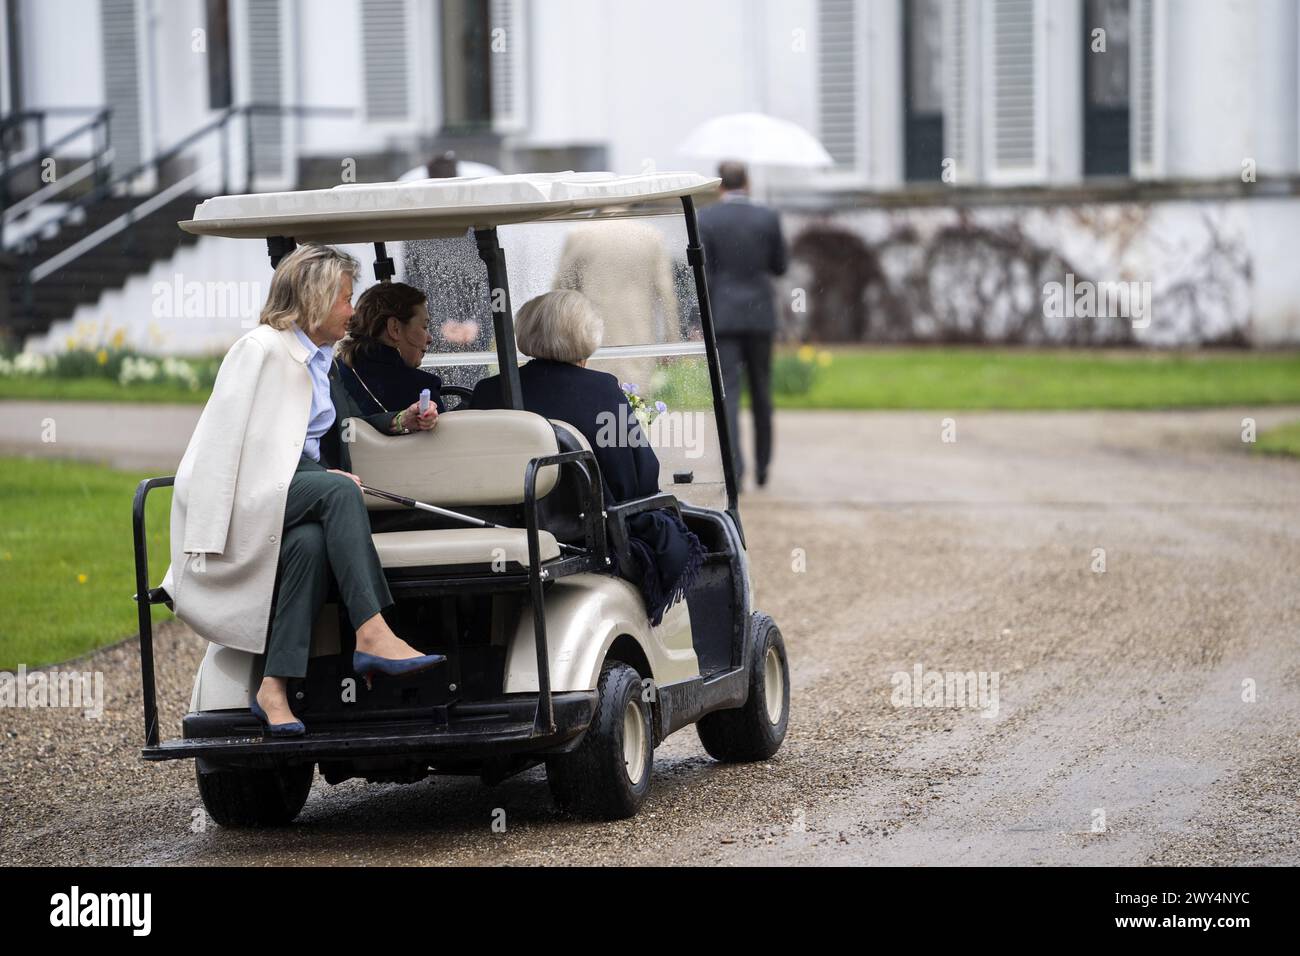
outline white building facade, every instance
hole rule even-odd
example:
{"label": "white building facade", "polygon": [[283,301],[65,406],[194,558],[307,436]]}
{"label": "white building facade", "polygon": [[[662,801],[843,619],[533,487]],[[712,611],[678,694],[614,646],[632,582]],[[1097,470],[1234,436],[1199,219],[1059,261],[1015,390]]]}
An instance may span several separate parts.
{"label": "white building facade", "polygon": [[[763,171],[764,193],[784,210],[796,257],[808,253],[791,282],[810,282],[820,268],[816,239],[857,238],[862,271],[881,273],[876,285],[842,289],[864,312],[846,333],[838,316],[788,315],[795,334],[824,338],[981,338],[932,301],[903,301],[919,267],[895,262],[903,233],[914,237],[908,256],[933,265],[960,221],[987,247],[1021,243],[1010,262],[1076,270],[1081,278],[1149,281],[1184,304],[1187,286],[1228,247],[1235,269],[1211,313],[1144,334],[1068,340],[1268,344],[1300,341],[1300,285],[1283,259],[1300,218],[1300,0],[380,0],[5,0],[0,50],[0,113],[35,117],[11,131],[6,155],[15,160],[51,144],[59,168],[75,168],[98,148],[92,131],[58,142],[107,109],[113,175],[140,170],[129,188],[143,197],[185,177],[196,195],[390,179],[442,148],[510,171],[605,168],[615,171],[711,167],[675,150],[695,125],[722,113],[756,110],[792,121],[819,135],[836,164],[814,174]],[[906,329],[881,319],[891,309],[917,313]],[[1035,320],[1007,340],[1061,340],[1034,332]]]}

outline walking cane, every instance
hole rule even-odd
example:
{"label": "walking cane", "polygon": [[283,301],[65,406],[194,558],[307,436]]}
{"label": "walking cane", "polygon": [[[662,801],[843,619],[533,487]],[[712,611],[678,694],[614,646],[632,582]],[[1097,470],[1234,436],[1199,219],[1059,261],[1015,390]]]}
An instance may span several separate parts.
{"label": "walking cane", "polygon": [[[519,530],[451,510],[419,501],[412,498],[373,488],[362,483],[360,488],[366,493],[410,508],[424,511],[467,523],[476,527],[506,530]],[[557,542],[561,550],[579,554],[586,553],[584,549],[561,542]]]}

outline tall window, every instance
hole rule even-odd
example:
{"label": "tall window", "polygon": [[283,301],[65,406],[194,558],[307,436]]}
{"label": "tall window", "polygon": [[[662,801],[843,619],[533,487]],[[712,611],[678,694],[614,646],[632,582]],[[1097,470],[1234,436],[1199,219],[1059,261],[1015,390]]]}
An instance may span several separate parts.
{"label": "tall window", "polygon": [[229,18],[229,0],[206,0],[207,65],[209,104],[210,109],[225,109],[233,102]]}
{"label": "tall window", "polygon": [[492,121],[491,50],[490,10],[488,0],[444,0],[441,4],[441,24],[443,75],[443,128],[455,132],[474,132],[490,129]]}
{"label": "tall window", "polygon": [[1086,176],[1129,175],[1130,169],[1130,0],[1084,0],[1084,48],[1083,169]]}
{"label": "tall window", "polygon": [[904,94],[905,178],[909,181],[928,181],[941,179],[943,154],[943,119],[942,100],[943,80],[941,0],[904,0]]}

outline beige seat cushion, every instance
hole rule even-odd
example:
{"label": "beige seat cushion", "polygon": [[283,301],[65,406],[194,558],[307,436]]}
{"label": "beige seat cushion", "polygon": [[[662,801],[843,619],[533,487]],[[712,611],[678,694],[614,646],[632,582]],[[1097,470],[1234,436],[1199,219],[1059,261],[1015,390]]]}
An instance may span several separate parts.
{"label": "beige seat cushion", "polygon": [[[344,440],[349,440],[352,469],[368,486],[445,507],[515,505],[523,503],[525,472],[529,459],[557,454],[558,447],[552,425],[542,416],[519,410],[468,410],[450,412],[439,417],[435,430],[398,436],[383,435],[358,418],[347,420]],[[538,471],[536,491],[539,500],[551,492],[559,476],[556,466],[545,466]],[[366,504],[369,510],[397,510],[404,506],[367,495]]]}
{"label": "beige seat cushion", "polygon": [[[523,529],[458,528],[441,530],[423,530],[375,533],[372,537],[383,567],[394,568],[472,564],[489,564],[496,560],[528,566],[527,532]],[[548,532],[539,530],[539,554],[542,562],[559,557],[560,550],[555,537]]]}

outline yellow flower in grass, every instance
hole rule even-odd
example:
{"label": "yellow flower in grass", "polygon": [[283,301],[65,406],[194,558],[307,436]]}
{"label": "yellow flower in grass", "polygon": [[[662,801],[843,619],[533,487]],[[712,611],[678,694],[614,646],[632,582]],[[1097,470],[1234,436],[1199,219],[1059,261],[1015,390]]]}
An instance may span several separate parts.
{"label": "yellow flower in grass", "polygon": [[800,361],[806,363],[810,363],[815,359],[816,350],[810,345],[806,344],[801,346],[797,351],[797,355]]}
{"label": "yellow flower in grass", "polygon": [[106,365],[109,357],[108,352],[102,348],[97,353],[96,358],[98,365]]}
{"label": "yellow flower in grass", "polygon": [[124,346],[126,334],[125,328],[119,328],[112,336],[110,341],[111,347],[115,350],[121,350]]}
{"label": "yellow flower in grass", "polygon": [[84,573],[79,573],[77,576],[77,580],[79,584],[83,584],[87,583],[88,579],[88,575]]}

